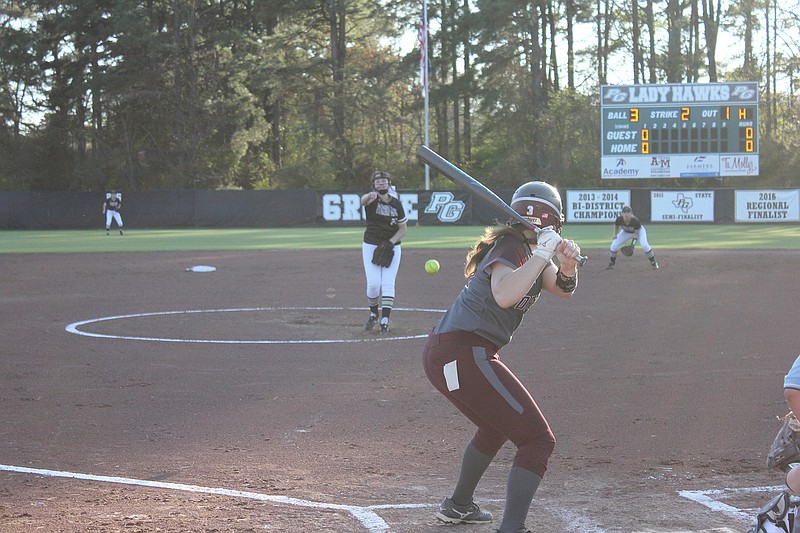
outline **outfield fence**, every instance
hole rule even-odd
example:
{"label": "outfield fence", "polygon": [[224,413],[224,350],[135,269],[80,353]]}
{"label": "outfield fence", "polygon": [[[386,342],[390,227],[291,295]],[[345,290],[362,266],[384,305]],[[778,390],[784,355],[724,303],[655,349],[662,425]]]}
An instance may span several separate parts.
{"label": "outfield fence", "polygon": [[[363,225],[360,197],[365,191],[353,192],[300,190],[252,191],[159,190],[155,191],[123,191],[122,217],[125,225],[138,228],[265,228],[274,227]],[[571,223],[612,223],[623,205],[630,205],[641,221],[651,223],[784,223],[797,224],[800,220],[800,189],[676,189],[672,190],[650,189],[570,189],[561,191],[566,219]],[[104,227],[105,220],[101,209],[106,196],[104,192],[0,192],[0,229],[87,229]],[[430,225],[488,225],[503,215],[479,202],[469,193],[459,190],[401,191],[399,196],[411,224]],[[508,202],[513,194],[513,190],[499,190],[496,194]]]}

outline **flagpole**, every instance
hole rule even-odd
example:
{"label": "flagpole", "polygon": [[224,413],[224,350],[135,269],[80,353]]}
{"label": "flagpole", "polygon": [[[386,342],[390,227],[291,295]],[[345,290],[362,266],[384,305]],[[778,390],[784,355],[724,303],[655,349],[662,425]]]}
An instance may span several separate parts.
{"label": "flagpole", "polygon": [[[424,142],[425,146],[429,146],[429,108],[428,73],[429,75],[428,59],[429,55],[428,50],[428,15],[427,10],[428,4],[427,0],[423,0],[423,44],[422,48],[423,76],[422,82],[423,86],[424,104]],[[426,163],[425,168],[425,190],[430,190],[430,167]]]}

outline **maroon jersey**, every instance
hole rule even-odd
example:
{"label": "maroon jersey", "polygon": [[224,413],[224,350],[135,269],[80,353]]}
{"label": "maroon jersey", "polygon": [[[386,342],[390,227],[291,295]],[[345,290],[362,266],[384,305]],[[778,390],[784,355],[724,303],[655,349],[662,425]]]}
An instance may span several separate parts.
{"label": "maroon jersey", "polygon": [[444,333],[452,331],[471,331],[483,337],[499,348],[509,343],[513,333],[520,325],[524,314],[538,300],[542,287],[541,275],[526,295],[516,304],[508,308],[501,308],[494,299],[491,288],[490,266],[499,261],[514,269],[523,265],[532,255],[531,247],[521,239],[513,235],[506,235],[497,240],[490,250],[478,265],[475,273],[469,280],[457,298],[434,329],[434,333]]}

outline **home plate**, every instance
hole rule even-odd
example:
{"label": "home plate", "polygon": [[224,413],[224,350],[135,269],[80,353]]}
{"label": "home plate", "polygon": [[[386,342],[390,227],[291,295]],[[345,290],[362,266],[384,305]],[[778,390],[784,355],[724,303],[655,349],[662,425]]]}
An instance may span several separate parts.
{"label": "home plate", "polygon": [[212,266],[200,265],[196,266],[193,266],[186,269],[186,271],[195,272],[212,272],[216,271],[216,268]]}

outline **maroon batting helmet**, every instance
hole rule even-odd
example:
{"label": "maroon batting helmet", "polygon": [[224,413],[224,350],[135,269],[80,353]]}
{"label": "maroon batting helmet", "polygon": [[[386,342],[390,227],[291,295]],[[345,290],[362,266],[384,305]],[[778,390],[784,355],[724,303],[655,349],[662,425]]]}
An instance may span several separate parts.
{"label": "maroon batting helmet", "polygon": [[556,188],[549,184],[541,181],[531,181],[520,186],[513,195],[511,203],[511,208],[537,227],[542,228],[550,226],[559,234],[564,220],[562,210],[562,203],[560,195]]}

